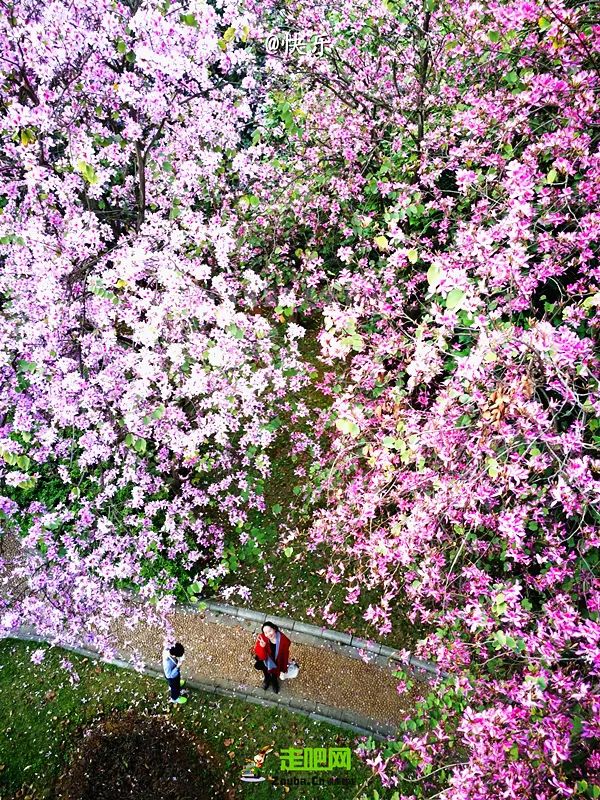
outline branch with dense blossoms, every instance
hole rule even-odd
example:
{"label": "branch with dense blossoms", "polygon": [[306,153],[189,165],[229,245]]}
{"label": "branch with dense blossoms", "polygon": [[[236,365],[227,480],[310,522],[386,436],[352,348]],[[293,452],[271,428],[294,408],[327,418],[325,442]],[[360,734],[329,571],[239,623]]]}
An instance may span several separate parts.
{"label": "branch with dense blossoms", "polygon": [[[596,689],[599,662],[598,503],[599,368],[593,340],[598,326],[598,286],[597,36],[588,7],[522,3],[401,5],[390,1],[372,7],[299,2],[293,7],[298,25],[331,36],[329,55],[271,63],[282,90],[266,120],[262,153],[269,166],[254,188],[276,230],[287,237],[275,266],[308,311],[315,301],[326,319],[320,338],[324,358],[341,376],[321,388],[334,398],[330,420],[314,432],[331,436],[312,500],[326,507],[316,515],[311,544],[332,561],[324,576],[347,585],[347,601],[357,603],[365,591],[380,593],[364,615],[383,636],[402,612],[428,631],[418,651],[457,675],[459,695],[442,710],[451,688],[442,684],[433,694],[441,709],[432,722],[427,709],[402,733],[397,758],[383,771],[392,785],[414,775],[420,788],[411,795],[462,798],[535,795],[543,799],[585,790],[585,775],[597,776]],[[423,59],[416,45],[427,21],[432,67],[425,84],[418,78]],[[465,768],[437,768],[454,763],[456,747],[470,756]],[[290,178],[286,195],[274,191],[283,169]]]}
{"label": "branch with dense blossoms", "polygon": [[219,12],[206,3],[142,3],[133,10],[119,3],[14,4],[1,25],[3,185],[0,233],[2,323],[0,329],[0,477],[4,488],[3,528],[20,532],[23,551],[17,579],[29,582],[30,596],[12,595],[9,581],[3,588],[3,631],[28,623],[56,637],[71,640],[83,631],[95,646],[111,648],[110,621],[127,614],[125,587],[154,602],[164,594],[187,598],[190,585],[198,586],[226,575],[225,538],[238,535],[252,509],[264,509],[261,484],[270,469],[266,451],[274,437],[273,421],[282,398],[307,380],[294,335],[264,315],[253,313],[265,281],[244,266],[232,206],[240,188],[235,159],[261,93],[252,78],[254,56],[246,43],[255,19],[235,3],[225,3]]}

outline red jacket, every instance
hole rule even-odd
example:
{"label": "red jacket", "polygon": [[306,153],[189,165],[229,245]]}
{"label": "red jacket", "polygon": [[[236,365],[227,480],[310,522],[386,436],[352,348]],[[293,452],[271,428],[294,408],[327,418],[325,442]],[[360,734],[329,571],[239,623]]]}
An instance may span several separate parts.
{"label": "red jacket", "polygon": [[[289,649],[291,641],[283,632],[279,631],[280,637],[279,650],[276,661],[277,669],[272,671],[278,678],[282,672],[287,672],[289,660]],[[262,634],[260,634],[255,645],[254,652],[259,659],[266,661],[270,654],[270,644],[268,639]]]}

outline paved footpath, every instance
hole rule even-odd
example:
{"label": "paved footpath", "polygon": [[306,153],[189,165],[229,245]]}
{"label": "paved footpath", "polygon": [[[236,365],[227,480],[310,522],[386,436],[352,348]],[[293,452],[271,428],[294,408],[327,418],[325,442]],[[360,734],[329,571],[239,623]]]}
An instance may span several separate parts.
{"label": "paved footpath", "polygon": [[[292,640],[290,656],[298,661],[301,669],[297,678],[280,682],[280,693],[262,689],[262,673],[255,670],[251,651],[265,614],[210,602],[205,610],[199,611],[192,607],[178,607],[170,616],[177,637],[186,646],[186,657],[181,672],[190,686],[265,705],[275,705],[378,738],[393,735],[396,726],[414,706],[415,698],[427,687],[425,682],[436,667],[413,658],[411,668],[418,680],[415,685],[420,691],[397,693],[398,680],[392,674],[401,666],[393,650],[337,632],[322,629],[292,620],[269,616]],[[113,663],[131,668],[130,654],[137,649],[146,663],[146,672],[162,677],[160,662],[164,631],[144,624],[130,629],[124,619],[115,626],[118,656]],[[41,639],[33,629],[22,629],[16,634],[23,638]],[[93,657],[98,656],[83,645],[77,650]]]}
{"label": "paved footpath", "polygon": [[[219,688],[288,706],[290,709],[334,719],[382,735],[393,733],[396,725],[414,705],[414,696],[407,693],[399,694],[393,673],[399,664],[384,657],[368,654],[371,660],[367,664],[359,657],[357,649],[319,638],[313,634],[295,633],[281,626],[292,641],[290,656],[298,661],[300,668],[298,678],[280,682],[280,693],[262,689],[262,673],[254,669],[254,658],[250,652],[260,628],[260,623],[209,610],[203,613],[180,608],[171,617],[177,640],[183,642],[186,648],[186,657],[182,670],[183,676],[204,684],[211,683]],[[142,626],[132,630],[118,630],[119,649],[138,648],[149,663],[157,664],[157,654],[161,653],[163,631]]]}

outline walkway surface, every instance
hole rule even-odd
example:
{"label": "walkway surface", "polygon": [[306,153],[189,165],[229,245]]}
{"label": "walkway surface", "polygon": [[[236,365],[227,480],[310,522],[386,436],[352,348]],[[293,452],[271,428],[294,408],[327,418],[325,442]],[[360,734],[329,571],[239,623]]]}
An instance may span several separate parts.
{"label": "walkway surface", "polygon": [[[362,659],[341,653],[336,645],[325,641],[309,643],[304,635],[288,633],[292,641],[290,656],[298,661],[300,668],[298,678],[280,682],[280,693],[262,689],[262,673],[254,669],[254,658],[251,651],[260,628],[259,624],[222,614],[200,613],[181,609],[171,616],[177,639],[185,644],[187,654],[181,674],[204,683],[217,681],[224,688],[234,688],[239,692],[256,691],[264,697],[283,704],[297,706],[316,704],[315,710],[330,718],[333,709],[346,713],[346,721],[363,728],[379,732],[392,732],[414,704],[414,696],[397,692],[398,679],[392,675],[399,666],[397,662],[385,668],[380,659],[365,663]],[[156,654],[161,652],[163,634],[160,630],[143,627],[132,630],[118,630],[119,649],[139,648],[149,663],[156,662]]]}
{"label": "walkway surface", "polygon": [[[280,693],[262,689],[262,673],[255,670],[251,651],[260,628],[260,614],[210,603],[209,608],[199,611],[191,607],[179,607],[170,616],[176,636],[186,647],[186,658],[182,666],[182,674],[192,686],[268,705],[279,705],[291,711],[307,714],[313,718],[330,721],[363,733],[370,732],[379,738],[393,734],[397,725],[414,707],[416,698],[425,685],[417,681],[413,691],[400,693],[396,690],[399,680],[392,675],[400,666],[399,662],[388,654],[365,651],[351,644],[349,636],[290,621],[290,626],[280,625],[292,641],[290,656],[298,661],[301,669],[297,678],[280,682]],[[128,629],[123,619],[114,628],[120,666],[127,666],[132,652],[139,651],[150,673],[162,675],[161,658],[164,630],[143,625]],[[33,629],[21,629],[22,638],[37,638]],[[239,611],[259,619],[241,619],[235,615]],[[303,632],[291,630],[296,624]],[[87,654],[94,652],[82,645]],[[337,635],[342,641],[333,641]]]}

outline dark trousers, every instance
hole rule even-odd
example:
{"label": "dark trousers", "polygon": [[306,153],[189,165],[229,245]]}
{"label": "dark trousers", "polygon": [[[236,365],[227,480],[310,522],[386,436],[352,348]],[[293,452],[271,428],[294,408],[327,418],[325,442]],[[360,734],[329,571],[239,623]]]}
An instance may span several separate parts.
{"label": "dark trousers", "polygon": [[180,695],[180,675],[179,673],[173,678],[168,678],[167,681],[169,685],[170,689],[171,699],[176,700]]}
{"label": "dark trousers", "polygon": [[272,685],[275,688],[279,689],[279,683],[278,679],[276,675],[276,671],[267,669],[263,661],[261,669],[263,673],[266,686]]}

